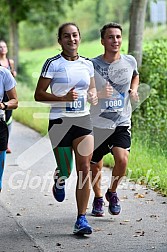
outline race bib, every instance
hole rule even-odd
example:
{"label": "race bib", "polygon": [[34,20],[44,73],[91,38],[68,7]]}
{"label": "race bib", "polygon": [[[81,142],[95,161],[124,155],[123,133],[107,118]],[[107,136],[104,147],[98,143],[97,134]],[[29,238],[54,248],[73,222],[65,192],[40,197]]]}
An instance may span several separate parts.
{"label": "race bib", "polygon": [[70,102],[66,102],[66,112],[80,112],[84,111],[85,108],[84,103],[84,96],[80,96],[77,100]]}
{"label": "race bib", "polygon": [[124,106],[124,98],[125,94],[123,93],[117,93],[117,94],[112,96],[111,98],[107,99],[101,99],[101,112],[105,112],[103,111],[109,112],[122,111]]}

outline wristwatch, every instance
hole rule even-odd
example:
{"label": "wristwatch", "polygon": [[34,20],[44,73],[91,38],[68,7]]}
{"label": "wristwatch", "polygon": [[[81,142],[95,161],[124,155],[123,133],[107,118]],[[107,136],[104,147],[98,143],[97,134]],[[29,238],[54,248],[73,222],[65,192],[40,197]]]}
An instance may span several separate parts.
{"label": "wristwatch", "polygon": [[5,107],[1,110],[5,110],[9,107],[8,106],[6,103],[2,102],[4,106]]}

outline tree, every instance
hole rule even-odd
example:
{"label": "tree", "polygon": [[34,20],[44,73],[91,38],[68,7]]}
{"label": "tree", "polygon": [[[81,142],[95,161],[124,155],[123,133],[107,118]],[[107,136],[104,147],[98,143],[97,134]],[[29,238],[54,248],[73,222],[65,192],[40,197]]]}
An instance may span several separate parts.
{"label": "tree", "polygon": [[8,31],[8,27],[9,19],[7,13],[8,13],[8,9],[5,4],[5,6],[2,6],[2,4],[0,4],[0,25],[1,23],[0,28],[0,40],[3,40],[8,41],[9,36],[8,32],[5,31]]}
{"label": "tree", "polygon": [[[54,25],[58,24],[59,16],[61,16],[65,14],[64,10],[64,6],[68,5],[72,6],[74,2],[80,1],[78,0],[60,0],[62,1],[54,0],[35,0],[37,1],[31,0],[1,0],[1,4],[0,13],[1,19],[8,20],[9,30],[9,38],[10,44],[9,42],[10,56],[14,59],[16,67],[17,70],[18,62],[19,41],[18,34],[18,30],[19,22],[23,20],[32,19],[31,21],[35,23],[36,22],[42,22],[46,24],[50,28]],[[38,15],[34,14],[38,13]]]}
{"label": "tree", "polygon": [[145,20],[146,8],[148,0],[132,0],[130,11],[130,20],[129,37],[129,41],[128,52],[131,54],[133,54],[137,61],[139,67],[141,65],[142,61],[142,46],[144,27]]}
{"label": "tree", "polygon": [[131,4],[131,0],[118,0],[120,1],[115,0],[106,1],[108,2],[108,9],[107,16],[110,17],[109,21],[110,19],[111,21],[111,14],[112,16],[112,20],[117,22],[118,23],[123,24],[127,22],[128,22],[129,18],[129,9]]}

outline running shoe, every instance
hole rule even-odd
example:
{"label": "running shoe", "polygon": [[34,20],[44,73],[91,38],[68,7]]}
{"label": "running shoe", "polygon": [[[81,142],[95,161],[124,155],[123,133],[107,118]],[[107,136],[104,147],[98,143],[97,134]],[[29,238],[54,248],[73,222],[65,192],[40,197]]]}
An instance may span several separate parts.
{"label": "running shoe", "polygon": [[73,233],[77,235],[91,234],[92,233],[92,229],[90,225],[89,225],[87,220],[85,216],[86,215],[82,215],[78,217],[74,227]]}
{"label": "running shoe", "polygon": [[112,215],[117,215],[119,214],[121,210],[121,205],[120,207],[118,196],[117,198],[117,193],[115,192],[113,193],[108,190],[105,195],[106,197],[106,199],[109,203],[108,212]]}
{"label": "running shoe", "polygon": [[101,198],[94,198],[94,200],[92,206],[93,206],[92,213],[91,213],[93,216],[100,217],[104,216],[104,207],[103,209],[104,204],[103,197],[99,197]]}
{"label": "running shoe", "polygon": [[55,199],[59,202],[60,202],[64,201],[65,197],[65,181],[62,182],[62,180],[60,184],[57,179],[56,181],[55,179],[55,182],[52,189],[53,195]]}

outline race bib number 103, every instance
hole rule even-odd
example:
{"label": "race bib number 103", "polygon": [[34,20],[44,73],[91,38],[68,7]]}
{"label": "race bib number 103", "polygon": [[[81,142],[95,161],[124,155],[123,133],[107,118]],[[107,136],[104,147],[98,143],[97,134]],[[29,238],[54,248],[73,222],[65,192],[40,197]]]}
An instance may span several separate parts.
{"label": "race bib number 103", "polygon": [[81,96],[76,100],[71,102],[67,102],[66,105],[66,112],[80,112],[84,111],[84,98],[85,97]]}

